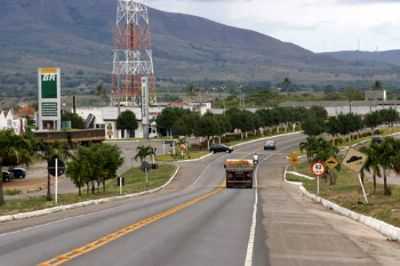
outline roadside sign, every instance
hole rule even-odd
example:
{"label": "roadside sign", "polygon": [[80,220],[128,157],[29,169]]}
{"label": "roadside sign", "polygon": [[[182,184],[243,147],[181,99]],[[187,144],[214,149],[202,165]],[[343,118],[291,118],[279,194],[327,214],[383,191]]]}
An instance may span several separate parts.
{"label": "roadside sign", "polygon": [[339,164],[339,163],[336,158],[332,156],[332,157],[329,158],[325,163],[328,168],[331,169],[331,170],[336,168]]}
{"label": "roadside sign", "polygon": [[316,162],[312,165],[311,169],[314,175],[317,176],[317,195],[321,194],[320,193],[320,177],[324,175],[326,171],[325,167],[323,162],[319,161],[320,162]]}
{"label": "roadside sign", "polygon": [[290,164],[294,167],[298,166],[298,165],[300,162],[300,158],[298,153],[297,152],[294,152],[290,153],[288,157],[287,157]]}
{"label": "roadside sign", "polygon": [[342,165],[354,172],[359,173],[365,164],[368,158],[367,155],[364,154],[355,149],[350,149],[347,153],[342,163]]}
{"label": "roadside sign", "polygon": [[[56,156],[55,156],[49,160],[48,163],[48,174],[52,176],[56,176]],[[58,159],[57,168],[58,176],[62,176],[64,174],[65,170],[65,164],[62,160]]]}
{"label": "roadside sign", "polygon": [[315,176],[319,177],[324,175],[326,170],[324,165],[323,162],[315,162],[312,166],[312,171]]}

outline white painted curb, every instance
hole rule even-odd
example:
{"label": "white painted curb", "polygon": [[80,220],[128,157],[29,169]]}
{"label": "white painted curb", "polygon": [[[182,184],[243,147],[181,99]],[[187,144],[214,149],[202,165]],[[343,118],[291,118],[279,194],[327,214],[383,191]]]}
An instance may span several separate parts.
{"label": "white painted curb", "polygon": [[299,182],[291,182],[286,180],[286,174],[284,177],[285,182],[290,184],[297,185],[302,194],[314,201],[319,203],[326,208],[331,210],[346,217],[350,218],[375,230],[385,236],[390,240],[396,241],[400,241],[400,228],[394,226],[372,217],[360,214],[338,205],[334,203],[309,192],[304,188],[303,183]]}
{"label": "white painted curb", "polygon": [[310,176],[305,175],[294,171],[286,171],[286,174],[290,174],[304,178],[310,180],[315,180],[315,178]]}
{"label": "white painted curb", "polygon": [[193,162],[200,161],[209,157],[213,155],[213,153],[209,153],[201,157],[196,159],[182,160],[175,161],[175,162],[180,163]]}
{"label": "white painted curb", "polygon": [[36,211],[20,213],[13,215],[0,216],[0,223],[6,222],[14,220],[19,220],[24,219],[41,216],[62,211],[78,208],[91,205],[96,205],[104,203],[109,202],[137,197],[157,192],[163,189],[169,185],[173,181],[177,175],[181,167],[177,167],[176,171],[174,173],[166,183],[160,187],[138,193],[130,194],[119,196],[110,197],[96,200],[91,200],[72,204],[59,206],[40,210]]}

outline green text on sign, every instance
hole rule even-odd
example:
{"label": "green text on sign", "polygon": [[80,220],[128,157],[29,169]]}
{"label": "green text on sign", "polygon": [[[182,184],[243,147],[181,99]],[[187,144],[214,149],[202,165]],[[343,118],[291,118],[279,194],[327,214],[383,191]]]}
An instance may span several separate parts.
{"label": "green text on sign", "polygon": [[43,74],[45,75],[41,75],[42,91],[42,98],[45,99],[53,99],[57,98],[57,74]]}

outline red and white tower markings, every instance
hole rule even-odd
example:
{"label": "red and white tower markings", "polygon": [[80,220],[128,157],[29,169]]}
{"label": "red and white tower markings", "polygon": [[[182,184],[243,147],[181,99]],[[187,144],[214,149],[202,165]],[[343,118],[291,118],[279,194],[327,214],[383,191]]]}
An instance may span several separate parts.
{"label": "red and white tower markings", "polygon": [[112,81],[113,91],[113,103],[124,103],[125,105],[142,106],[142,77],[148,77],[148,87],[151,100],[155,101],[155,83],[154,68],[152,56],[150,27],[149,20],[149,12],[147,6],[145,6],[142,0],[118,0],[116,22],[113,32],[113,77]]}

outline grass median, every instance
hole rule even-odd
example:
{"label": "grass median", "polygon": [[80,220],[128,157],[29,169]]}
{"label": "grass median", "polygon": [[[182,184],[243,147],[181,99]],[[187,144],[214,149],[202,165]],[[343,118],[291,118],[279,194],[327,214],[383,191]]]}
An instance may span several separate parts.
{"label": "grass median", "polygon": [[[368,196],[369,204],[364,204],[361,188],[356,174],[347,170],[343,169],[337,174],[337,181],[336,185],[329,185],[324,178],[321,178],[320,187],[320,196],[339,205],[359,213],[373,217],[386,222],[395,226],[400,226],[400,186],[396,185],[391,185],[392,195],[388,196],[383,195],[383,185],[378,183],[376,193],[373,194],[373,185],[371,181],[367,180],[365,181],[365,185]],[[292,175],[288,175],[288,180],[290,181],[303,182],[304,186],[309,192],[316,193],[317,187],[316,181],[310,180]],[[301,164],[295,171],[311,176],[308,164]]]}
{"label": "grass median", "polygon": [[[158,169],[149,171],[149,181],[146,185],[145,178],[145,174],[139,168],[133,168],[124,173],[125,181],[125,185],[123,188],[123,193],[126,194],[137,193],[159,187],[167,182],[176,170],[176,166],[169,164],[160,164]],[[25,199],[8,200],[3,206],[0,206],[0,215],[6,215],[37,210],[54,207],[56,206],[54,201],[47,201],[45,196],[38,196]],[[84,188],[80,197],[77,193],[59,194],[59,205],[63,205],[76,203],[89,200],[98,199],[119,195],[119,188],[115,179],[107,181],[106,192],[102,192],[102,188],[94,194],[87,194]]]}

